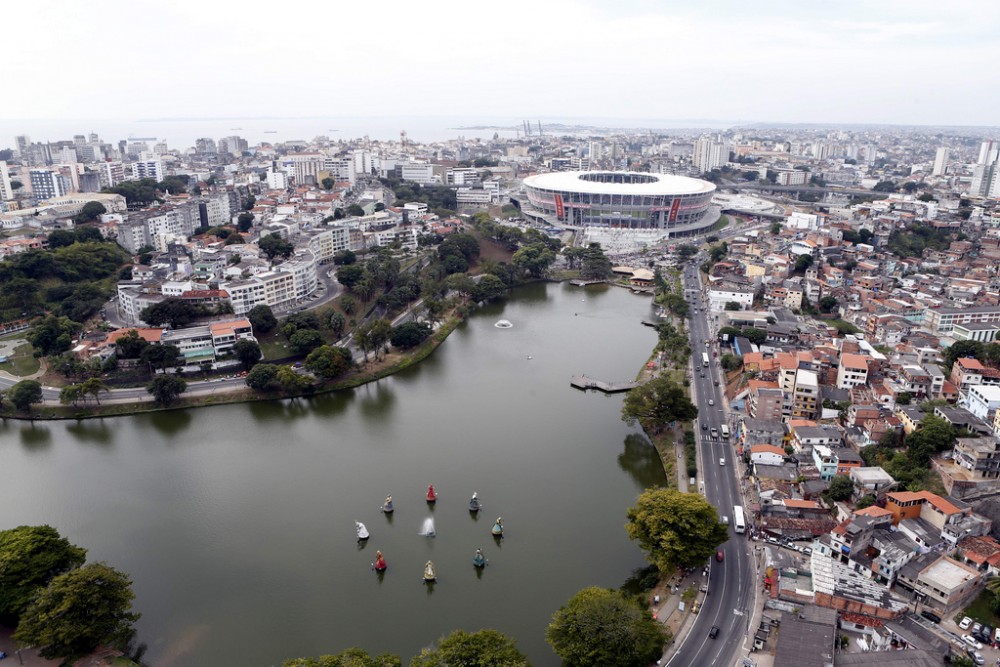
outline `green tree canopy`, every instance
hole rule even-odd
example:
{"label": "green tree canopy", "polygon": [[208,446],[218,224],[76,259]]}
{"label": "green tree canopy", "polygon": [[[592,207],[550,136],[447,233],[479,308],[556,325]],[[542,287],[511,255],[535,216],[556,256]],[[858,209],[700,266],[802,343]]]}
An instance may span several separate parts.
{"label": "green tree canopy", "polygon": [[490,274],[483,274],[476,282],[470,294],[470,298],[476,302],[482,302],[491,300],[500,296],[507,291],[507,285],[497,276]]}
{"label": "green tree canopy", "polygon": [[653,663],[661,656],[663,647],[668,638],[666,631],[638,601],[613,590],[591,587],[579,592],[555,613],[546,631],[546,639],[566,667],[644,667]]}
{"label": "green tree canopy", "polygon": [[244,369],[248,371],[254,367],[261,358],[261,349],[258,343],[252,340],[242,339],[236,342],[232,348],[233,353],[240,362]]}
{"label": "green tree canopy", "polygon": [[146,307],[140,313],[140,319],[151,326],[156,327],[167,325],[174,329],[184,328],[188,326],[199,318],[207,315],[207,311],[203,305],[176,297],[168,297],[162,301]]}
{"label": "green tree canopy", "polygon": [[318,376],[328,379],[337,377],[347,372],[353,365],[353,360],[350,352],[347,348],[323,345],[316,348],[309,353],[305,361],[305,367]]}
{"label": "green tree canopy", "polygon": [[26,337],[35,349],[43,355],[57,354],[68,351],[72,345],[72,337],[82,326],[66,317],[47,316],[28,333]]}
{"label": "green tree canopy", "polygon": [[32,598],[56,576],[81,566],[86,560],[86,550],[71,543],[49,525],[36,526],[22,526],[12,529],[0,531],[0,620],[14,625],[28,606]]}
{"label": "green tree canopy", "polygon": [[854,485],[851,479],[846,475],[836,475],[830,482],[826,493],[831,500],[838,501],[848,500],[852,495],[854,491]]}
{"label": "green tree canopy", "polygon": [[43,397],[41,384],[35,380],[21,380],[15,384],[8,390],[7,395],[8,400],[21,412],[28,412],[32,405],[42,403]]}
{"label": "green tree canopy", "polygon": [[647,559],[663,572],[667,572],[673,567],[693,567],[701,565],[708,560],[720,545],[728,539],[727,527],[719,521],[717,510],[702,495],[695,493],[684,493],[670,489],[651,489],[640,495],[635,506],[628,509],[626,530],[630,538],[637,541],[642,549],[647,552]]}
{"label": "green tree canopy", "polygon": [[253,307],[248,313],[248,318],[255,332],[262,334],[272,331],[277,325],[277,321],[270,307],[264,304],[260,304]]}
{"label": "green tree canopy", "polygon": [[664,376],[653,379],[627,393],[622,409],[622,420],[631,425],[637,422],[645,429],[653,433],[658,433],[671,422],[693,420],[699,412],[685,394],[683,388]]}
{"label": "green tree canopy", "polygon": [[49,658],[79,658],[91,652],[100,645],[109,645],[123,648],[134,634],[133,625],[140,617],[130,609],[134,597],[129,576],[103,563],[92,563],[56,576],[29,605],[22,616],[14,636],[19,643],[39,646],[41,656]]}
{"label": "green tree canopy", "polygon": [[261,252],[263,252],[270,262],[278,257],[287,258],[293,254],[295,245],[276,234],[271,234],[260,239],[258,246]]}
{"label": "green tree canopy", "polygon": [[517,266],[525,270],[534,278],[540,278],[545,275],[549,268],[556,258],[556,254],[543,243],[533,243],[522,247],[512,256],[512,263]]}
{"label": "green tree canopy", "polygon": [[580,274],[583,279],[599,280],[609,278],[612,273],[612,264],[598,243],[590,243],[588,247],[582,249]]}
{"label": "green tree canopy", "polygon": [[425,648],[411,660],[409,667],[531,667],[526,657],[517,647],[515,640],[493,629],[484,629],[476,632],[457,630],[439,640],[436,647]]}
{"label": "green tree canopy", "polygon": [[279,385],[277,378],[277,374],[278,368],[271,364],[259,363],[250,370],[245,379],[246,384],[251,388],[258,391],[269,391],[277,389]]}
{"label": "green tree canopy", "polygon": [[341,266],[336,273],[337,279],[340,283],[350,290],[361,281],[365,274],[364,267],[354,263]]}
{"label": "green tree canopy", "polygon": [[152,344],[143,348],[140,354],[141,361],[147,365],[152,371],[178,367],[182,365],[184,360],[179,348],[173,345],[165,344]]}
{"label": "green tree canopy", "polygon": [[177,398],[186,391],[187,383],[182,379],[174,375],[157,375],[146,387],[147,391],[153,396],[156,402],[162,405],[169,405]]}
{"label": "green tree canopy", "polygon": [[289,346],[295,354],[307,354],[324,344],[324,340],[321,332],[315,329],[297,329],[289,338]]}
{"label": "green tree canopy", "polygon": [[741,335],[754,344],[759,345],[763,344],[766,340],[768,331],[752,327],[746,327],[742,329]]}
{"label": "green tree canopy", "polygon": [[402,349],[411,349],[418,346],[426,340],[432,332],[431,326],[423,322],[406,322],[394,328],[390,336],[390,341],[393,346]]}
{"label": "green tree canopy", "polygon": [[282,667],[401,667],[400,657],[389,654],[381,654],[377,656],[371,656],[364,650],[357,648],[352,648],[335,655],[324,655],[317,658],[300,658],[287,660],[282,663]]}

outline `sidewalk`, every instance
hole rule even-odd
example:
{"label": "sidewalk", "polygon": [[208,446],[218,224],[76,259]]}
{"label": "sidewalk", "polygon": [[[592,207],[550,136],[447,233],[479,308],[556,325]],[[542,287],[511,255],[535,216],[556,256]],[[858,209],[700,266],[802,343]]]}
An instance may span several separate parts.
{"label": "sidewalk", "polygon": [[[650,592],[650,608],[655,618],[669,630],[672,638],[663,655],[664,665],[673,654],[676,648],[682,644],[690,625],[694,622],[696,615],[692,613],[692,605],[696,603],[699,609],[706,594],[700,590],[707,582],[707,578],[703,574],[703,570],[697,569],[685,577],[678,573],[669,580],[659,585]],[[685,592],[693,589],[698,592],[685,604],[685,609],[681,612],[680,607]],[[659,603],[655,602],[655,596],[659,596]]]}

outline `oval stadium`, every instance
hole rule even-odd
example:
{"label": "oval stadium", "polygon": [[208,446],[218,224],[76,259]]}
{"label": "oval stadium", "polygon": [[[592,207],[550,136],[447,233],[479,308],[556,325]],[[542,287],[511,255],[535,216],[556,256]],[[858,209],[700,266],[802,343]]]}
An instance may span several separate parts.
{"label": "oval stadium", "polygon": [[716,190],[715,184],[695,178],[652,173],[609,171],[570,171],[534,175],[523,179],[524,198],[521,212],[531,218],[554,226],[577,229],[594,227],[614,230],[659,231],[662,235],[671,237],[697,234],[712,226],[719,218],[719,209],[710,205]]}

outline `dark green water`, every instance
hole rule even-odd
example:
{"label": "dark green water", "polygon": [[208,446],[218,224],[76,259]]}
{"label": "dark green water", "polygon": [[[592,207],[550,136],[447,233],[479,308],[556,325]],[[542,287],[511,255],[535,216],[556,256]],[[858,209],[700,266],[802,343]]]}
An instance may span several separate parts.
{"label": "dark green water", "polygon": [[[148,644],[147,662],[159,666],[278,665],[285,658],[336,652],[352,646],[409,657],[450,630],[492,627],[515,637],[537,667],[558,665],[543,636],[552,613],[580,588],[591,585],[617,587],[645,560],[623,531],[625,511],[643,487],[664,481],[653,449],[636,444],[619,418],[621,397],[579,392],[568,385],[571,374],[583,373],[606,380],[631,379],[655,343],[655,332],[640,325],[650,301],[619,289],[540,285],[519,289],[510,299],[479,311],[426,361],[404,373],[352,391],[305,400],[238,405],[78,423],[6,423],[0,427],[0,526],[49,523],[98,560],[105,560],[133,576],[141,641]],[[377,548],[384,552],[390,567],[381,582],[370,569]],[[353,520],[366,522],[372,539],[360,550],[355,541]],[[420,582],[426,560],[435,561],[439,581],[432,589]],[[476,547],[482,547],[490,561],[480,578],[470,563]],[[496,515],[503,515],[507,537],[497,546],[489,532]],[[475,490],[486,508],[478,519],[470,517],[466,503]],[[398,510],[390,522],[377,509],[390,492]],[[433,515],[438,534],[433,540],[417,535],[423,521]],[[427,484],[433,483],[441,498],[432,512],[423,499]],[[501,317],[514,322],[510,330],[492,326]]]}

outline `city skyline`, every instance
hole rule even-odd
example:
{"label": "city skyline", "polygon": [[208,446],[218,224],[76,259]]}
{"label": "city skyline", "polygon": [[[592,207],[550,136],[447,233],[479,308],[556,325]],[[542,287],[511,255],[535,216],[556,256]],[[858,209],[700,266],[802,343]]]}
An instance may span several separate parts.
{"label": "city skyline", "polygon": [[[238,118],[326,116],[449,116],[489,123],[513,118],[722,119],[745,123],[854,123],[920,125],[992,125],[998,93],[984,74],[1000,53],[1000,45],[990,38],[1000,23],[1000,10],[991,2],[967,0],[948,7],[929,2],[838,3],[835,14],[826,6],[787,2],[751,7],[727,1],[700,8],[673,2],[650,7],[634,0],[609,6],[592,0],[564,0],[540,5],[514,0],[499,13],[448,1],[433,8],[395,2],[343,7],[309,2],[283,13],[261,3],[179,4],[162,13],[150,5],[108,0],[82,5],[47,2],[4,10],[11,25],[35,24],[44,9],[47,47],[40,49],[32,31],[13,31],[8,42],[8,79],[15,90],[34,91],[0,110],[0,119],[141,118]],[[86,60],[89,55],[111,64],[85,69],[87,76],[74,76],[66,66],[67,58]],[[128,60],[119,65],[99,54],[115,42],[123,45]],[[59,91],[57,95],[39,94],[39,86]],[[144,40],[155,40],[158,48],[141,48]]]}

